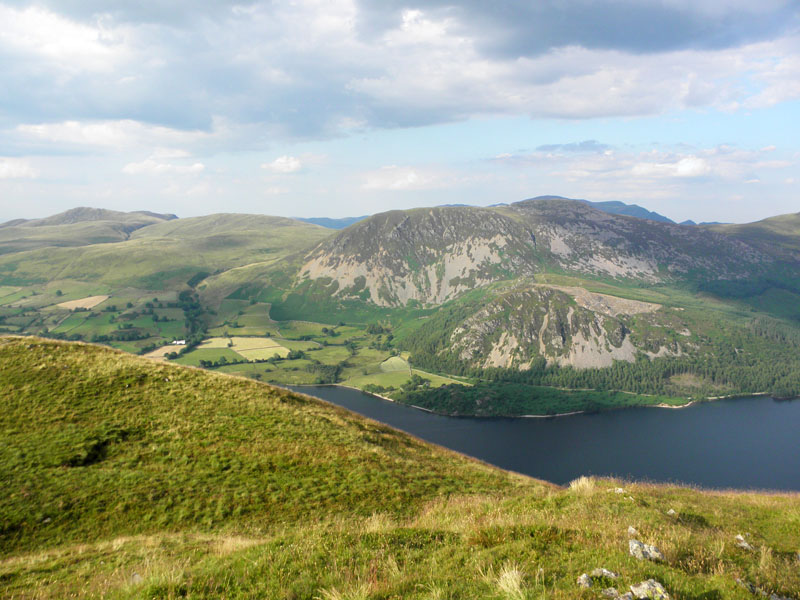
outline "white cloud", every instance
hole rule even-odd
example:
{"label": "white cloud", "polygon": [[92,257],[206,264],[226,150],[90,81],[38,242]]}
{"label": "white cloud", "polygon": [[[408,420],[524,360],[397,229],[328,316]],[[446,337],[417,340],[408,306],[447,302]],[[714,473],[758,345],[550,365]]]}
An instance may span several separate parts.
{"label": "white cloud", "polygon": [[134,147],[147,146],[154,147],[158,151],[171,153],[174,157],[178,152],[186,155],[186,151],[168,146],[175,145],[188,145],[206,141],[219,132],[189,131],[148,124],[128,119],[112,121],[80,121],[72,120],[54,123],[24,124],[16,126],[16,132],[26,138],[54,144],[85,146],[123,150]]}
{"label": "white cloud", "polygon": [[122,170],[124,173],[132,175],[149,174],[157,175],[168,174],[197,174],[205,170],[205,165],[199,162],[189,165],[178,165],[159,161],[152,158],[149,158],[144,161],[126,164]]}
{"label": "white cloud", "polygon": [[417,168],[390,165],[365,174],[361,188],[365,190],[379,190],[392,191],[429,189],[443,187],[447,184],[439,174]]}
{"label": "white cloud", "polygon": [[[219,115],[248,129],[249,145],[266,139],[339,135],[362,129],[439,123],[497,114],[578,119],[613,116],[652,115],[689,107],[713,107],[732,111],[800,98],[800,64],[797,31],[763,36],[767,41],[716,48],[715,43],[686,43],[668,47],[697,49],[639,52],[627,50],[625,44],[592,44],[593,31],[583,31],[587,39],[556,33],[552,44],[537,52],[487,51],[503,45],[514,32],[480,25],[486,11],[469,3],[459,9],[417,6],[400,11],[397,4],[369,7],[354,0],[299,0],[289,3],[252,2],[246,6],[218,6],[214,19],[166,18],[164,11],[145,8],[128,10],[135,18],[119,21],[120,7],[109,7],[107,15],[78,22],[42,8],[0,8],[0,58],[5,47],[28,57],[33,63],[17,70],[12,84],[31,100],[17,104],[36,121],[61,110],[62,124],[79,120],[76,112],[111,114],[109,123],[122,123],[127,119],[175,124],[174,130],[209,122]],[[702,3],[705,9],[688,0],[652,0],[650,9],[666,4],[689,15],[708,12],[710,39],[715,26],[727,32],[729,12],[769,14],[788,4],[781,0],[768,0],[751,9],[745,1]],[[358,25],[373,11],[381,13],[387,27],[362,32]],[[86,131],[86,136],[101,138],[114,132]],[[631,35],[642,48],[649,44],[642,36]],[[506,23],[519,34],[523,23]],[[559,13],[560,8],[548,7],[541,14]],[[751,39],[736,30],[731,39]],[[563,2],[565,8],[575,12],[575,3]],[[521,9],[533,20],[536,10]],[[85,78],[87,68],[101,71]],[[74,85],[62,81],[76,76]],[[545,29],[548,23],[531,23]]]}
{"label": "white cloud", "polygon": [[261,167],[268,170],[278,173],[293,173],[299,171],[303,167],[301,160],[295,156],[284,155],[277,158],[271,162],[262,164]]}
{"label": "white cloud", "polygon": [[686,157],[678,157],[671,162],[641,162],[634,165],[631,171],[634,176],[651,177],[677,177],[681,178],[692,177],[697,177],[708,175],[711,171],[711,167],[705,159],[694,156],[688,156]]}
{"label": "white cloud", "polygon": [[488,161],[514,167],[519,175],[524,175],[534,182],[546,178],[556,182],[560,189],[575,189],[578,196],[593,199],[633,200],[641,204],[646,199],[653,200],[697,197],[701,189],[740,189],[744,184],[782,181],[787,176],[786,170],[798,167],[796,161],[765,159],[776,152],[770,149],[749,150],[727,145],[706,148],[694,148],[680,147],[671,151],[662,149],[637,152],[617,149],[591,153],[577,153],[565,151],[540,151],[523,155],[517,154],[503,158],[494,157]]}
{"label": "white cloud", "polygon": [[27,160],[15,158],[0,158],[0,179],[32,179],[38,177],[38,172]]}
{"label": "white cloud", "polygon": [[289,191],[287,188],[278,186],[271,186],[266,188],[260,189],[259,192],[265,195],[269,196],[280,195],[288,193]]}
{"label": "white cloud", "polygon": [[17,9],[0,4],[0,47],[13,51],[23,56],[27,55],[40,57],[49,63],[57,65],[62,72],[74,75],[88,70],[105,71],[112,69],[118,62],[129,55],[125,42],[125,33],[123,28],[111,28],[99,20],[90,25],[75,22],[48,10],[34,6],[21,9]]}
{"label": "white cloud", "polygon": [[187,158],[191,156],[191,154],[185,150],[180,149],[176,148],[156,148],[153,152],[151,158],[158,159],[166,159]]}

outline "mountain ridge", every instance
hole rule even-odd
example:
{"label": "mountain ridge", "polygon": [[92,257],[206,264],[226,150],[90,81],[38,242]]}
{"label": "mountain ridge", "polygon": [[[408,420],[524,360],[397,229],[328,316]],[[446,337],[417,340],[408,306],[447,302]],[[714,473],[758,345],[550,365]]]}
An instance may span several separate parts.
{"label": "mountain ridge", "polygon": [[[784,215],[746,226],[687,226],[609,213],[584,202],[546,197],[490,207],[444,206],[382,212],[338,231],[288,218],[253,215],[220,214],[159,222],[138,229],[122,241],[6,252],[0,259],[0,331],[100,341],[128,350],[284,383],[345,382],[356,387],[376,386],[395,399],[410,398],[410,379],[445,386],[496,379],[555,389],[592,389],[594,394],[632,393],[636,403],[685,403],[688,399],[761,392],[787,397],[800,393],[800,373],[793,351],[800,336],[800,216]],[[97,223],[6,229],[13,232],[88,227]],[[588,395],[561,399],[572,407],[593,402]],[[618,405],[621,397],[602,397],[602,407]],[[188,341],[185,348],[169,347],[175,339]],[[534,411],[558,410],[538,403]]]}

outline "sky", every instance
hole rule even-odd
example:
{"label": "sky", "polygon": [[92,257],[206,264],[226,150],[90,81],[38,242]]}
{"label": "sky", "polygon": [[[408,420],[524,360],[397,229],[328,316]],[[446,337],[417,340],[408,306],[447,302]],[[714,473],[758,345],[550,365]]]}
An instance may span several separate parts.
{"label": "sky", "polygon": [[231,212],[294,216],[354,216],[401,208],[457,203],[485,205],[547,195],[639,204],[676,220],[746,222],[800,210],[800,4],[795,0],[471,0],[264,0],[259,2],[87,0],[0,1],[0,220],[43,217],[78,206],[174,213],[182,217]]}

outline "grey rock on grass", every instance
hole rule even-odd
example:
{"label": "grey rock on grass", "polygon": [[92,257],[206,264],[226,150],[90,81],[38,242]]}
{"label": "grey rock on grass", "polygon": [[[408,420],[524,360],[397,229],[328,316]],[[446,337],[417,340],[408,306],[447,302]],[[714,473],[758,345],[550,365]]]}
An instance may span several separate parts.
{"label": "grey rock on grass", "polygon": [[660,600],[670,600],[670,597],[661,583],[653,579],[651,579],[629,586],[635,598],[639,599]]}
{"label": "grey rock on grass", "polygon": [[735,536],[736,546],[749,551],[753,551],[756,549],[751,545],[749,544],[741,534]]}
{"label": "grey rock on grass", "polygon": [[629,542],[629,551],[631,555],[640,560],[645,559],[655,561],[664,561],[664,556],[657,547],[643,543],[635,539],[631,539]]}
{"label": "grey rock on grass", "polygon": [[604,578],[615,579],[620,576],[616,573],[604,568],[595,568],[590,574],[592,578]]}

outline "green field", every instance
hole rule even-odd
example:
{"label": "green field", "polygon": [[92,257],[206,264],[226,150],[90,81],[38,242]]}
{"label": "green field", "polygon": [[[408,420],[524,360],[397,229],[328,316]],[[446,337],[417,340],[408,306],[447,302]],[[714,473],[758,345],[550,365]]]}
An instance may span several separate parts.
{"label": "green field", "polygon": [[393,356],[380,363],[380,367],[381,371],[388,372],[400,371],[403,372],[409,372],[411,368],[407,360],[399,356]]}
{"label": "green field", "polygon": [[192,351],[175,359],[176,364],[199,366],[201,360],[216,362],[224,358],[229,362],[232,362],[245,360],[243,356],[228,348],[209,348],[205,349],[201,348]]}
{"label": "green field", "polygon": [[398,389],[409,381],[412,375],[417,375],[429,381],[432,388],[436,388],[448,384],[461,384],[462,382],[454,379],[440,376],[415,369],[414,368],[410,374],[408,370],[402,371],[380,372],[364,375],[356,375],[345,380],[345,384],[354,387],[362,389],[366,386],[374,385],[386,388]]}

